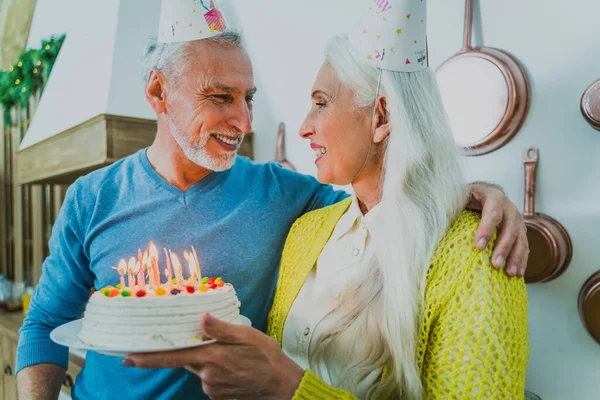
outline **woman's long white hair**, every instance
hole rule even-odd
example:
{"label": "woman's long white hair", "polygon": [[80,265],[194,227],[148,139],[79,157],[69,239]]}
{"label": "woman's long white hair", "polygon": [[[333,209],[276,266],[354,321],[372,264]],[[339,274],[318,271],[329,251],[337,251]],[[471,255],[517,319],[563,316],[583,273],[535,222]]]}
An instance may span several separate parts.
{"label": "woman's long white hair", "polygon": [[[376,255],[350,286],[338,289],[341,295],[338,307],[333,312],[337,322],[320,337],[310,358],[311,368],[319,369],[319,359],[326,362],[333,385],[356,393],[358,384],[374,371],[387,365],[391,368],[388,378],[370,388],[366,396],[370,399],[422,399],[423,393],[417,356],[420,350],[418,340],[423,307],[426,276],[435,247],[466,203],[467,192],[458,160],[458,151],[451,133],[434,74],[429,67],[420,72],[406,73],[383,70],[379,94],[386,95],[391,128],[383,163],[381,193],[378,214],[384,216],[386,223],[369,228]],[[326,60],[334,69],[343,85],[347,85],[353,93],[357,107],[372,110],[377,92],[380,70],[362,62],[345,35],[332,38],[325,51]],[[361,354],[367,356],[356,358],[355,347],[362,348]]]}

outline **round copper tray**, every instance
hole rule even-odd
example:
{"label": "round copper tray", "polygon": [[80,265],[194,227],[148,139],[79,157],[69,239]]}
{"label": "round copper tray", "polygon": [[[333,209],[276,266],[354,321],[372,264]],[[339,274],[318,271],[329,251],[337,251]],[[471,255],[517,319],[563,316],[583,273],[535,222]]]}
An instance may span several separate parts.
{"label": "round copper tray", "polygon": [[584,117],[589,124],[596,130],[600,130],[600,79],[588,87],[584,93],[581,100],[581,110]]}
{"label": "round copper tray", "polygon": [[600,344],[600,271],[598,271],[589,278],[583,285],[579,294],[578,305],[579,313],[584,326],[591,336]]}

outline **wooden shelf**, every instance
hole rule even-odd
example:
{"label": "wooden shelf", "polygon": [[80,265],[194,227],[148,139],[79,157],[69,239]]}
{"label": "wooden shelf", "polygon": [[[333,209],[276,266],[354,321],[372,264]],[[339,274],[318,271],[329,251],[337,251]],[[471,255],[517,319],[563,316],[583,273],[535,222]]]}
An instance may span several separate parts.
{"label": "wooden shelf", "polygon": [[17,152],[17,184],[47,183],[58,184],[70,184],[76,179],[94,170],[111,164],[120,159],[152,144],[156,133],[156,121],[136,118],[102,114],[68,130]]}

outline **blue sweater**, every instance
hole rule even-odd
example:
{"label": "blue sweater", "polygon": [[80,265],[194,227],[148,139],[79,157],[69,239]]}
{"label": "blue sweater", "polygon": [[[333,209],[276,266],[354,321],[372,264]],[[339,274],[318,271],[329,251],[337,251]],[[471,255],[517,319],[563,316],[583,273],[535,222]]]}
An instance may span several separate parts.
{"label": "blue sweater", "polygon": [[[17,371],[35,364],[52,363],[68,367],[68,349],[51,342],[49,334],[53,328],[80,317],[84,311],[91,287],[99,288],[118,283],[119,276],[113,268],[121,258],[134,256],[152,240],[159,249],[166,247],[180,254],[194,245],[202,267],[203,276],[220,276],[234,285],[242,304],[241,313],[250,318],[255,328],[265,331],[275,289],[281,252],[289,229],[297,218],[308,211],[330,205],[344,198],[347,194],[319,184],[314,178],[283,169],[276,164],[258,164],[239,156],[232,169],[224,172],[213,172],[184,193],[156,174],[143,150],[110,166],[78,179],[69,189],[49,242],[50,256],[45,260],[41,279],[32,298],[28,314],[21,329],[17,357]],[[143,370],[123,367],[119,358],[104,356],[89,350],[84,368],[79,375],[72,393],[74,399],[205,399],[199,378],[183,369]]]}

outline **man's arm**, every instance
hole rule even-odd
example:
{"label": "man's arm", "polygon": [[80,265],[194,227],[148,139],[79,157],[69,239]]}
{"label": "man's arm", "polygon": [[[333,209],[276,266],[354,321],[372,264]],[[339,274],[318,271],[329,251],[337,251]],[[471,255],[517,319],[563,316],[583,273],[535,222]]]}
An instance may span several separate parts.
{"label": "man's arm", "polygon": [[[482,219],[474,239],[476,247],[481,250],[485,249],[497,228],[499,234],[493,254],[493,264],[498,270],[506,265],[506,273],[510,276],[524,276],[527,266],[529,249],[524,220],[518,208],[512,203],[498,186],[482,182],[476,182],[469,185],[469,199],[465,207],[470,210],[482,212]],[[298,217],[310,211],[331,205],[340,201],[349,196],[347,192],[334,190],[333,186],[320,184],[315,178],[292,171],[284,169],[279,166],[274,166],[274,171],[281,189],[285,204],[290,206],[290,212],[295,211]],[[296,204],[296,209],[292,209],[291,204]]]}
{"label": "man's arm", "polygon": [[30,399],[35,400],[40,399],[44,400],[49,399],[58,399],[60,390],[66,374],[66,369],[61,366],[53,364],[39,364],[25,368],[19,373],[17,381],[18,387],[19,399],[23,400]]}
{"label": "man's arm", "polygon": [[49,334],[55,327],[80,317],[84,310],[94,278],[89,266],[89,261],[84,252],[83,243],[83,225],[79,214],[76,190],[76,183],[69,190],[54,226],[49,243],[50,255],[44,262],[41,279],[32,297],[26,318],[20,332],[16,366],[18,390],[21,399],[44,400],[57,398],[68,366],[68,349],[55,343],[50,339]]}

